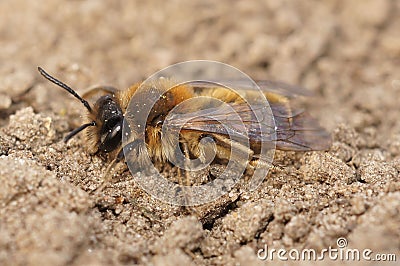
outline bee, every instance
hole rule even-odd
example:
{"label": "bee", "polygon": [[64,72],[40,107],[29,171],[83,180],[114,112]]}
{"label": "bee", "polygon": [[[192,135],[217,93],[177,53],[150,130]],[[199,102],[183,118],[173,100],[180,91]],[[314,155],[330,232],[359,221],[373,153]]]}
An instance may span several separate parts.
{"label": "bee", "polygon": [[[298,87],[275,81],[258,81],[257,84],[268,101],[272,113],[274,137],[264,139],[260,137],[259,121],[255,116],[254,105],[251,109],[239,94],[224,87],[211,83],[200,81],[189,84],[176,84],[169,79],[164,78],[147,85],[140,92],[145,94],[138,99],[145,99],[151,90],[155,90],[162,96],[155,102],[146,118],[144,131],[140,135],[132,124],[129,145],[133,147],[134,152],[129,153],[129,158],[125,158],[122,142],[123,136],[123,123],[127,115],[127,110],[132,98],[139,93],[140,83],[131,86],[125,90],[119,90],[113,87],[106,86],[93,88],[81,96],[69,86],[48,74],[42,68],[38,67],[39,72],[48,80],[62,88],[79,100],[87,110],[84,123],[79,127],[70,132],[65,138],[65,143],[80,132],[85,130],[87,149],[89,153],[107,155],[112,165],[123,160],[130,161],[142,166],[146,165],[146,155],[153,162],[165,163],[176,155],[176,150],[183,150],[185,155],[190,158],[199,158],[204,162],[211,146],[215,152],[214,161],[224,161],[232,159],[231,147],[236,147],[240,154],[234,158],[240,164],[245,164],[251,166],[259,162],[258,157],[261,151],[261,144],[271,141],[278,150],[301,151],[328,150],[331,144],[330,135],[305,111],[292,105],[291,100],[298,95],[307,95],[306,91]],[[225,127],[221,127],[221,123],[226,125],[230,128],[235,128],[238,119],[234,115],[239,116],[244,124],[244,132],[236,131],[236,136],[248,138],[249,146],[245,147],[240,143],[229,139],[230,133]],[[196,96],[208,96],[228,105],[230,110],[206,101],[202,101],[185,105],[184,102]],[[180,128],[178,143],[170,142],[167,133],[163,132],[162,126],[167,123],[173,128]],[[229,81],[229,86],[245,92],[251,97],[254,90],[239,81]],[[183,105],[181,112],[168,117],[169,112],[178,105]],[[90,98],[98,98],[93,104],[88,103]],[[202,142],[206,136],[211,142]],[[147,153],[143,153],[143,149],[147,149]],[[145,140],[141,143],[138,139]],[[215,145],[209,145],[212,141]]]}

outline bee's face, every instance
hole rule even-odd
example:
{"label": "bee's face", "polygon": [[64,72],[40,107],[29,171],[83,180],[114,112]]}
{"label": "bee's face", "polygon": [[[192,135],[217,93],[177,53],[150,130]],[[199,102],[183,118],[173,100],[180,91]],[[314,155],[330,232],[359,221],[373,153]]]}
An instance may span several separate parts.
{"label": "bee's face", "polygon": [[119,105],[112,96],[106,95],[99,98],[96,103],[94,108],[97,112],[96,116],[95,121],[97,121],[99,133],[99,145],[98,147],[99,151],[107,153],[115,150],[121,144],[122,132],[123,114],[121,109]]}
{"label": "bee's face", "polygon": [[89,152],[94,153],[100,152],[109,153],[117,149],[121,145],[122,133],[122,129],[124,116],[117,98],[115,98],[115,88],[111,87],[102,87],[93,89],[87,96],[96,92],[102,93],[102,95],[96,102],[93,107],[89,103],[86,99],[78,94],[70,87],[64,83],[46,73],[42,68],[38,67],[39,72],[47,79],[66,90],[80,101],[88,111],[87,118],[89,121],[71,132],[65,138],[65,142],[66,142],[78,133],[88,128],[87,132],[89,144]]}

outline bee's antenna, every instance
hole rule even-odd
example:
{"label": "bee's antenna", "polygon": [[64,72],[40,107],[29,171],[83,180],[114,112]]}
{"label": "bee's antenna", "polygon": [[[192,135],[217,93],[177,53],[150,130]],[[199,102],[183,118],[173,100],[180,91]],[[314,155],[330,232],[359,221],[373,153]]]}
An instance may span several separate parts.
{"label": "bee's antenna", "polygon": [[79,95],[70,87],[64,83],[48,74],[47,72],[40,67],[38,67],[38,71],[39,71],[41,75],[51,82],[59,86],[67,91],[75,97],[80,100],[83,105],[87,108],[89,112],[92,112],[92,109],[87,101],[85,100]]}
{"label": "bee's antenna", "polygon": [[86,128],[90,126],[95,126],[96,124],[93,120],[92,122],[84,124],[70,132],[64,139],[65,144],[67,142],[73,137],[77,134],[82,131]]}

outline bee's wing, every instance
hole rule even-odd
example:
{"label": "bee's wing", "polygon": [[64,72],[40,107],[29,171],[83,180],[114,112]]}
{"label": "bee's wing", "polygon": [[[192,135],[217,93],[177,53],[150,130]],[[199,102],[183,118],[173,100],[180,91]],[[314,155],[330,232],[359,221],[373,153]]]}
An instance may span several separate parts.
{"label": "bee's wing", "polygon": [[287,97],[300,96],[312,96],[313,94],[312,92],[300,86],[288,84],[284,82],[280,81],[262,80],[258,80],[260,81],[256,81],[257,85],[259,86],[261,90],[270,91]]}
{"label": "bee's wing", "polygon": [[238,80],[232,80],[198,81],[191,81],[190,84],[195,88],[215,88],[217,84],[223,85],[231,88],[244,91],[249,90],[255,90],[260,89],[264,92],[270,92],[278,94],[286,97],[291,98],[298,96],[313,96],[312,92],[302,87],[295,85],[288,84],[284,82],[280,81],[264,80],[259,80],[255,81],[256,84],[248,80]]}
{"label": "bee's wing", "polygon": [[330,135],[322,128],[318,124],[313,118],[301,110],[288,110],[284,104],[278,103],[273,103],[270,105],[274,121],[273,123],[266,106],[260,105],[250,106],[244,103],[233,103],[233,104],[207,108],[198,111],[182,110],[178,113],[173,113],[167,116],[164,122],[169,130],[198,131],[206,133],[219,134],[225,135],[235,139],[239,139],[248,140],[252,143],[269,142],[275,142],[277,149],[299,151],[322,150],[330,149]]}
{"label": "bee's wing", "polygon": [[329,133],[325,131],[313,117],[303,110],[290,108],[292,109],[288,113],[287,107],[278,103],[270,103],[271,109],[274,115],[274,119],[276,127],[276,145],[278,149],[283,150],[305,151],[308,150],[328,150],[331,145],[331,137]]}

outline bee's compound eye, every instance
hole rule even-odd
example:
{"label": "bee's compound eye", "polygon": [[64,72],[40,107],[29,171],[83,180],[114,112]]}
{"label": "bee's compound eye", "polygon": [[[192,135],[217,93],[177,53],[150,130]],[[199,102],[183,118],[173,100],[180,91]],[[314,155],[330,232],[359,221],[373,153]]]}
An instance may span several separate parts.
{"label": "bee's compound eye", "polygon": [[113,124],[114,125],[107,125],[107,131],[103,132],[101,136],[101,142],[99,148],[102,151],[107,153],[112,151],[116,149],[120,144],[122,137],[122,121],[117,121],[116,123],[112,121],[107,121],[109,122]]}

